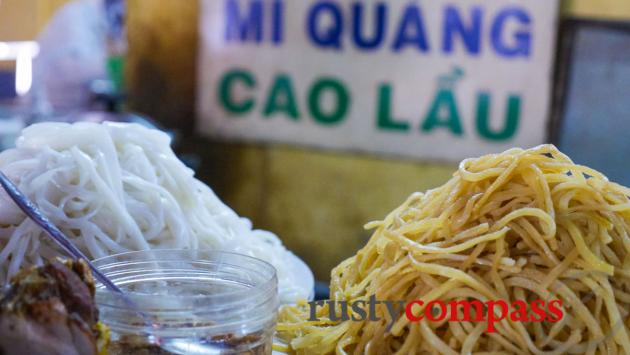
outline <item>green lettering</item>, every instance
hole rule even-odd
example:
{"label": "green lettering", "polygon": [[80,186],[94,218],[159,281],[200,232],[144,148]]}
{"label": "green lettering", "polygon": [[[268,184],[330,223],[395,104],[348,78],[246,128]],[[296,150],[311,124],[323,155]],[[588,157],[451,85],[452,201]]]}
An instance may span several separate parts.
{"label": "green lettering", "polygon": [[506,140],[514,136],[518,127],[520,115],[520,106],[521,100],[519,96],[510,95],[508,98],[505,123],[502,129],[493,131],[490,126],[490,106],[491,96],[487,93],[479,93],[477,101],[476,124],[477,130],[481,136],[487,139],[497,141]]}
{"label": "green lettering", "polygon": [[272,87],[263,112],[264,116],[268,117],[277,112],[283,112],[291,118],[296,120],[300,117],[294,95],[293,84],[292,86],[291,78],[285,75],[278,75],[276,78]]}
{"label": "green lettering", "polygon": [[225,110],[233,114],[240,115],[248,113],[255,105],[255,100],[252,98],[247,98],[240,102],[236,102],[233,100],[232,89],[234,84],[238,81],[248,88],[256,88],[256,80],[248,71],[236,69],[228,72],[224,75],[220,82],[219,93],[219,101]]}
{"label": "green lettering", "polygon": [[[348,92],[341,82],[332,78],[322,78],[314,84],[309,93],[308,100],[309,110],[316,121],[322,124],[327,125],[337,124],[343,120],[347,112],[350,105],[350,98]],[[324,112],[321,107],[321,96],[327,91],[333,93],[336,98],[336,106],[329,112]]]}
{"label": "green lettering", "polygon": [[391,111],[391,95],[392,89],[390,85],[385,84],[379,86],[378,103],[377,124],[378,128],[387,130],[408,131],[409,129],[409,123],[402,121],[397,121],[390,115]]}
{"label": "green lettering", "polygon": [[447,128],[455,135],[462,135],[463,131],[460,118],[454,96],[451,90],[440,89],[437,94],[429,111],[421,127],[422,131],[427,132],[431,131],[436,127],[443,127]]}

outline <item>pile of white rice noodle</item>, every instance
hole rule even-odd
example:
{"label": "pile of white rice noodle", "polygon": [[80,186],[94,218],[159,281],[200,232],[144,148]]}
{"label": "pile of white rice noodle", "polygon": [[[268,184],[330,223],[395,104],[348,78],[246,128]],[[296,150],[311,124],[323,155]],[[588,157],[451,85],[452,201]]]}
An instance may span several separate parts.
{"label": "pile of white rice noodle", "polygon": [[[290,254],[272,232],[253,229],[249,220],[240,217],[220,200],[209,187],[194,177],[194,173],[177,158],[170,147],[170,138],[162,132],[134,124],[102,123],[42,123],[26,128],[16,143],[16,148],[0,153],[0,169],[89,257],[96,258],[133,250],[185,248],[198,249],[230,250],[263,259],[274,265],[278,271],[280,295],[284,301],[307,297],[310,290],[296,288],[295,275],[289,268]],[[46,260],[63,254],[34,223],[17,208],[5,193],[0,191],[0,285],[4,284],[21,266],[39,264]]]}

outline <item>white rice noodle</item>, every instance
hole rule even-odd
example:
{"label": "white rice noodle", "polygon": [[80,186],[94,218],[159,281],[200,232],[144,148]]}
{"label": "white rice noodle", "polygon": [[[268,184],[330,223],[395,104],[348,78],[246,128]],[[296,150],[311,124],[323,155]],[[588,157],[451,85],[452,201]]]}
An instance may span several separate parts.
{"label": "white rice noodle", "polygon": [[[239,216],[222,202],[209,187],[194,177],[194,172],[177,159],[170,147],[170,138],[164,133],[134,124],[102,123],[41,123],[26,128],[13,149],[0,153],[0,168],[84,252],[93,259],[126,251],[165,248],[211,249],[230,250],[267,260],[277,268],[281,301],[291,301],[309,296],[309,290],[295,288],[297,283],[289,267],[290,252],[286,250],[276,235],[267,231],[253,229],[250,221]],[[0,196],[0,284],[4,283],[24,265],[40,264],[44,260],[61,254],[36,225],[26,218],[2,190]]]}

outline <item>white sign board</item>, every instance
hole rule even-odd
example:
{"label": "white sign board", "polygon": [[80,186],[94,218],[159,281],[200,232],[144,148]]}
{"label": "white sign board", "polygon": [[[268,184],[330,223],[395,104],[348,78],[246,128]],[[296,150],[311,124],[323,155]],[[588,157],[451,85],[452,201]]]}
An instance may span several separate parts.
{"label": "white sign board", "polygon": [[546,0],[470,0],[428,1],[390,0],[386,1],[298,0],[202,0],[198,93],[198,127],[203,133],[222,138],[288,143],[336,149],[400,155],[408,157],[455,160],[518,146],[530,147],[546,140],[558,2]]}

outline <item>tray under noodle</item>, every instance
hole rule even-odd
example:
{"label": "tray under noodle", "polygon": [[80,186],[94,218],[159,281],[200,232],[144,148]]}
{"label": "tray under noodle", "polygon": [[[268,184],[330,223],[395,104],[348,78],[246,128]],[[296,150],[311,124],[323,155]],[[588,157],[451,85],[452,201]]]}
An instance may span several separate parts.
{"label": "tray under noodle", "polygon": [[[630,189],[608,181],[604,175],[587,167],[577,165],[551,145],[543,145],[529,150],[515,149],[462,162],[452,178],[445,185],[424,193],[415,193],[383,220],[369,223],[365,227],[375,230],[367,245],[332,271],[331,300],[367,300],[373,294],[380,300],[466,300],[541,300],[561,299],[563,316],[559,322],[513,322],[507,318],[495,324],[496,333],[484,332],[486,322],[410,322],[403,312],[399,319],[390,320],[385,306],[377,305],[376,312],[382,321],[330,321],[328,306],[317,308],[318,322],[308,322],[310,308],[303,304],[281,310],[279,332],[296,353],[413,354],[437,353],[448,354],[492,353],[515,354],[630,354],[630,200]],[[394,325],[387,331],[389,321]]]}

